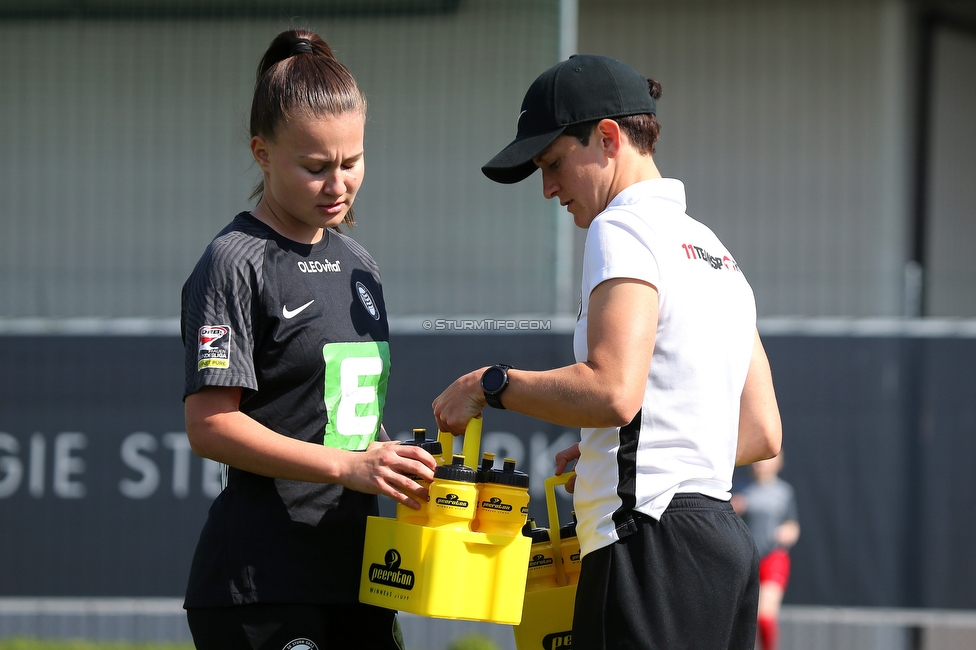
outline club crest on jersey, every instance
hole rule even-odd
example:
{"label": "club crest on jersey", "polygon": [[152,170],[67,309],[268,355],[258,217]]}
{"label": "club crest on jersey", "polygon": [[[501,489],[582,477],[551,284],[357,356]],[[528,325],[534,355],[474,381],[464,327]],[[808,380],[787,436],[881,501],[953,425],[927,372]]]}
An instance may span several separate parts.
{"label": "club crest on jersey", "polygon": [[370,292],[368,290],[361,282],[356,282],[356,289],[359,297],[363,305],[367,311],[374,320],[380,320],[380,313],[376,303]]}
{"label": "club crest on jersey", "polygon": [[318,646],[312,641],[306,638],[298,638],[291,641],[284,646],[283,646],[282,650],[318,650]]}
{"label": "club crest on jersey", "polygon": [[208,368],[228,368],[230,364],[231,336],[231,331],[228,326],[220,325],[205,325],[198,330],[198,371]]}

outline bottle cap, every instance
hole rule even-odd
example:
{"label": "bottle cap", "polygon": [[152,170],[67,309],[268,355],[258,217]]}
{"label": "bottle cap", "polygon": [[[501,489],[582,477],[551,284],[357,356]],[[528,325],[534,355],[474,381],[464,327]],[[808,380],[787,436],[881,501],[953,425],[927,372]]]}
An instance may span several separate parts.
{"label": "bottle cap", "polygon": [[575,537],[577,536],[576,530],[577,524],[577,519],[574,510],[572,512],[573,521],[564,525],[560,529],[560,538],[563,539]]}
{"label": "bottle cap", "polygon": [[487,472],[486,482],[507,485],[527,489],[529,486],[529,476],[522,472],[515,469],[516,460],[509,458],[505,458],[502,470],[492,469]]}
{"label": "bottle cap", "polygon": [[474,483],[476,482],[476,474],[475,470],[464,465],[465,456],[458,454],[454,454],[451,465],[444,464],[436,468],[434,475],[435,479],[442,479]]}
{"label": "bottle cap", "polygon": [[533,528],[530,535],[533,544],[543,542],[550,542],[550,537],[549,530],[545,528]]}
{"label": "bottle cap", "polygon": [[442,454],[442,445],[437,439],[426,439],[426,429],[418,428],[413,429],[414,439],[401,442],[401,444],[411,446],[418,446],[432,455],[436,456]]}
{"label": "bottle cap", "polygon": [[490,452],[484,452],[480,466],[477,471],[477,475],[476,480],[478,483],[482,483],[486,482],[487,475],[490,470],[492,470],[494,461],[495,454]]}

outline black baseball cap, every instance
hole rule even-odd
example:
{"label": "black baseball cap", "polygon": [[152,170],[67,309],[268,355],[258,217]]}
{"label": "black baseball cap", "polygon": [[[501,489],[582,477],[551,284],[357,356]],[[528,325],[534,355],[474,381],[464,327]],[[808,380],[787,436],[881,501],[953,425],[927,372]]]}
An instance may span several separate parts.
{"label": "black baseball cap", "polygon": [[654,114],[656,110],[655,100],[651,97],[647,79],[625,64],[613,58],[597,55],[574,55],[545,71],[532,83],[523,100],[517,124],[517,136],[512,142],[482,167],[483,173],[493,181],[506,184],[517,183],[532,174],[536,168],[533,159],[555,140],[568,126],[589,121],[643,114]]}

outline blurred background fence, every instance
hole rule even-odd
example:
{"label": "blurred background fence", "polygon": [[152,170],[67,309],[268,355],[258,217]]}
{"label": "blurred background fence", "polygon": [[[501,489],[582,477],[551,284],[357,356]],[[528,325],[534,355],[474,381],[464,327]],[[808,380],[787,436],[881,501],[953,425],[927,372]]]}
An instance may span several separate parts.
{"label": "blurred background fence", "polygon": [[[190,454],[182,423],[182,361],[178,327],[180,286],[211,237],[242,208],[258,175],[247,150],[247,113],[257,60],[276,32],[297,25],[320,32],[360,82],[369,100],[366,179],[357,204],[356,236],[381,265],[394,332],[388,429],[403,436],[412,426],[433,426],[428,403],[450,379],[474,367],[503,360],[524,367],[548,367],[571,359],[569,330],[575,317],[582,236],[559,207],[542,199],[537,177],[507,188],[487,182],[478,168],[513,137],[522,92],[539,72],[575,51],[615,55],[664,85],[657,161],[663,173],[686,182],[690,214],[711,226],[730,248],[753,285],[784,416],[787,463],[783,476],[797,487],[803,531],[784,613],[784,648],[847,647],[925,648],[974,647],[965,611],[976,610],[976,561],[972,556],[976,414],[972,368],[976,350],[976,214],[976,83],[976,9],[963,1],[842,0],[236,0],[0,0],[0,122],[5,128],[0,185],[0,635],[9,635],[20,613],[51,598],[138,598],[120,629],[134,630],[145,611],[170,607],[181,594],[192,547],[215,488],[213,468]],[[486,445],[518,458],[538,480],[551,471],[552,453],[573,440],[574,432],[505,413],[490,413]],[[547,324],[534,334],[498,330],[463,336],[423,325],[521,318]],[[873,630],[889,645],[870,646]]]}

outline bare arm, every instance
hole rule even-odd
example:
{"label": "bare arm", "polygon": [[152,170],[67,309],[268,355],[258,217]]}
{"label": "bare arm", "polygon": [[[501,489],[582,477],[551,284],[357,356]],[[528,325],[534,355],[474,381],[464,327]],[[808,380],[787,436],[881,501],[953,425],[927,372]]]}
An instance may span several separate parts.
{"label": "bare arm", "polygon": [[773,386],[769,364],[757,330],[750,365],[740,401],[740,412],[736,461],[736,465],[744,465],[776,456],[780,450],[782,442],[782,424]]}
{"label": "bare arm", "polygon": [[790,548],[795,545],[798,540],[800,533],[800,528],[799,523],[793,520],[787,520],[777,527],[774,533],[774,538],[779,545],[785,548]]}
{"label": "bare arm", "polygon": [[270,477],[324,483],[337,483],[364,493],[383,494],[416,508],[420,506],[416,499],[426,497],[422,488],[407,475],[417,475],[430,480],[436,465],[432,457],[418,447],[406,446],[388,442],[375,442],[365,452],[350,452],[309,443],[281,435],[265,427],[239,410],[241,389],[230,387],[206,387],[186,397],[185,410],[187,433],[191,447],[196,454],[243,470]]}
{"label": "bare arm", "polygon": [[[608,280],[598,285],[590,294],[587,336],[588,356],[587,361],[547,371],[509,370],[509,385],[501,397],[506,409],[569,427],[601,427],[622,426],[630,422],[641,408],[657,330],[657,291],[652,285],[634,279],[621,278]],[[462,434],[468,420],[481,412],[486,405],[480,385],[481,368],[459,378],[433,401],[434,415],[441,430]]]}

